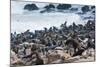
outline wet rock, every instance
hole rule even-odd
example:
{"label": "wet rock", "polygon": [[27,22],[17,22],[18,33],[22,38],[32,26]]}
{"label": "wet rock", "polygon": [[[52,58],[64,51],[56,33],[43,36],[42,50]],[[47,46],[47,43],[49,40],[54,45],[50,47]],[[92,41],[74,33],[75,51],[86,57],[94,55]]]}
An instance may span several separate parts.
{"label": "wet rock", "polygon": [[27,4],[24,6],[24,10],[30,10],[28,11],[37,10],[40,9],[34,4]]}
{"label": "wet rock", "polygon": [[46,10],[54,9],[56,7],[52,4],[50,4],[44,7]]}
{"label": "wet rock", "polygon": [[57,7],[57,9],[61,10],[65,10],[71,8],[71,4],[59,4]]}
{"label": "wet rock", "polygon": [[95,11],[92,11],[92,13],[95,13]]}
{"label": "wet rock", "polygon": [[95,6],[91,6],[91,9],[95,9]]}
{"label": "wet rock", "polygon": [[72,8],[69,10],[74,11],[78,11],[78,8]]}
{"label": "wet rock", "polygon": [[83,13],[85,13],[89,11],[89,9],[90,11],[89,6],[83,6],[81,9]]}
{"label": "wet rock", "polygon": [[44,7],[45,9],[41,11],[40,12],[40,13],[51,12],[55,10],[55,6],[52,4],[48,4],[50,5],[47,5]]}

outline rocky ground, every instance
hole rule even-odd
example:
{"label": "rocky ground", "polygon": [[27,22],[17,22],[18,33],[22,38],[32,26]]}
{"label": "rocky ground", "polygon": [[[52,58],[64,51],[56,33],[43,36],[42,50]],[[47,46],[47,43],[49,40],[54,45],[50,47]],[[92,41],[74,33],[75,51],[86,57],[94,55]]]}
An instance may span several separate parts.
{"label": "rocky ground", "polygon": [[44,30],[36,30],[35,33],[31,32],[28,30],[23,33],[18,34],[14,33],[11,33],[11,65],[15,66],[18,65],[25,65],[23,66],[32,65],[39,65],[48,64],[63,63],[86,62],[95,61],[95,22],[94,20],[90,20],[84,25],[76,25],[74,22],[72,25],[68,26],[66,25],[67,23],[66,21],[63,25],[62,23],[59,30],[57,27],[50,27],[50,29],[44,28]]}

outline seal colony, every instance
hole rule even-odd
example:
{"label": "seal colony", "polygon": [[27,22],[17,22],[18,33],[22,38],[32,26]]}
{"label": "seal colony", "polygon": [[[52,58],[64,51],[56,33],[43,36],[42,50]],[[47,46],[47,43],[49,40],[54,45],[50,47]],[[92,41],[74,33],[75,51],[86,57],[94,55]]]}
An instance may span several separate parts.
{"label": "seal colony", "polygon": [[[24,9],[26,12],[30,12],[34,13],[34,16],[35,16],[34,9],[38,15],[46,14],[46,16],[48,19],[47,15],[53,13],[51,14],[56,14],[56,12],[58,12],[57,14],[60,12],[60,13],[67,14],[67,12],[74,13],[81,16],[80,18],[84,19],[82,20],[88,20],[86,21],[82,21],[82,23],[79,19],[80,24],[76,24],[78,23],[77,21],[71,22],[67,20],[63,21],[60,19],[64,18],[61,16],[59,20],[61,21],[61,25],[57,26],[57,28],[54,24],[54,26],[50,26],[49,28],[44,25],[44,28],[41,30],[36,30],[31,32],[30,30],[31,30],[30,28],[23,32],[18,33],[18,32],[11,33],[11,57],[10,55],[11,61],[10,59],[11,65],[12,67],[19,66],[24,66],[37,65],[54,64],[66,63],[89,62],[95,61],[95,6],[89,6],[85,5],[81,7],[81,11],[83,12],[79,12],[78,7],[74,7],[70,4],[46,4],[43,8],[39,8],[39,3],[37,4],[29,3],[31,4],[20,3],[21,7],[22,5],[21,4],[25,4],[24,5],[23,11]],[[17,21],[20,26],[21,26],[19,21],[20,21],[20,17],[25,18],[21,20],[25,22],[28,22],[23,20],[26,19],[26,18],[29,20],[26,13],[25,17],[22,16],[17,18],[18,19]],[[17,31],[18,25],[15,24],[16,28],[14,26],[11,28],[15,28]],[[53,22],[51,23],[55,22],[56,26],[57,24],[52,18]],[[28,25],[24,23],[23,23],[26,27]],[[88,14],[88,16],[84,17],[84,16]],[[69,20],[71,19],[72,21],[72,18],[68,18]],[[34,21],[30,20],[35,23],[37,23],[33,20]],[[48,23],[48,21],[44,21],[47,23]],[[72,24],[69,25],[69,23],[73,23]],[[32,16],[30,17],[32,18],[34,17]],[[23,29],[23,25],[21,28]],[[36,29],[33,25],[32,27],[33,27]],[[19,9],[20,7],[16,8]],[[42,3],[41,7],[43,5]],[[36,20],[39,18],[35,19]],[[22,13],[21,15],[23,15]],[[59,15],[55,15],[57,16]],[[50,20],[49,22],[51,22]],[[13,21],[12,23],[14,23]]]}
{"label": "seal colony", "polygon": [[78,25],[77,26],[74,22],[72,25],[68,26],[67,27],[67,22],[63,23],[65,24],[61,24],[60,29],[54,26],[49,28],[50,29],[44,28],[44,30],[36,30],[34,33],[29,30],[28,30],[24,32],[19,34],[13,33],[11,33],[11,65],[37,65],[48,64],[63,63],[67,63],[87,61],[94,61],[95,59],[95,21],[91,20],[89,20],[84,26],[80,24]]}

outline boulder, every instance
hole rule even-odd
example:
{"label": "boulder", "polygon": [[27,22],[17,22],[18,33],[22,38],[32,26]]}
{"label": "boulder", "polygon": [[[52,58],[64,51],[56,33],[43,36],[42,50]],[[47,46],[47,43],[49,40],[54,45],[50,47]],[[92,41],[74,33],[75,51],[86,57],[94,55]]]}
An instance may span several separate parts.
{"label": "boulder", "polygon": [[54,9],[56,7],[52,4],[50,4],[44,7],[46,10]]}
{"label": "boulder", "polygon": [[27,4],[24,6],[24,10],[30,10],[28,11],[37,10],[40,9],[34,4]]}
{"label": "boulder", "polygon": [[89,6],[83,6],[81,9],[83,13],[85,13],[89,11],[89,9],[90,11]]}
{"label": "boulder", "polygon": [[91,9],[95,9],[95,6],[91,6]]}
{"label": "boulder", "polygon": [[71,4],[59,4],[57,7],[57,9],[64,10],[71,8]]}

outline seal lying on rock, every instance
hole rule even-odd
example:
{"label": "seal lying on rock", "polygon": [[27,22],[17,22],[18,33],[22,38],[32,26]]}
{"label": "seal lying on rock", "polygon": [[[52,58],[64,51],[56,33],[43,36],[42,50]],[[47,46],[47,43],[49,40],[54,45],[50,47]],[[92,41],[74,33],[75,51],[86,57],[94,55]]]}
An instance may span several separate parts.
{"label": "seal lying on rock", "polygon": [[65,50],[61,47],[56,47],[55,50],[54,50],[48,53],[50,54],[47,55],[48,61],[47,63],[49,64],[52,63],[62,63],[67,59],[71,57],[70,55],[63,51]]}
{"label": "seal lying on rock", "polygon": [[44,64],[44,61],[43,60],[40,56],[37,50],[37,47],[34,45],[32,45],[31,52],[31,54],[24,56],[23,59],[26,59],[25,64],[26,65],[40,65]]}

